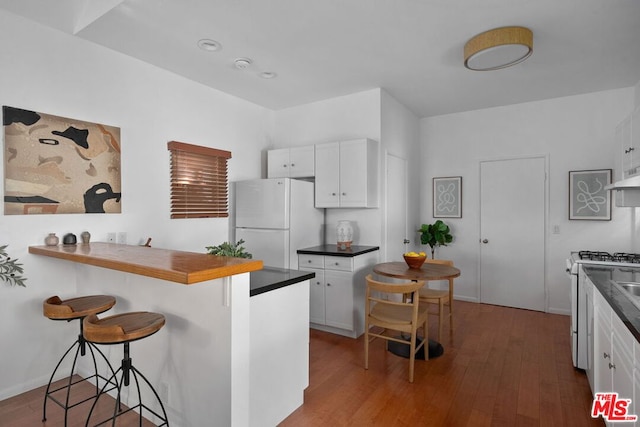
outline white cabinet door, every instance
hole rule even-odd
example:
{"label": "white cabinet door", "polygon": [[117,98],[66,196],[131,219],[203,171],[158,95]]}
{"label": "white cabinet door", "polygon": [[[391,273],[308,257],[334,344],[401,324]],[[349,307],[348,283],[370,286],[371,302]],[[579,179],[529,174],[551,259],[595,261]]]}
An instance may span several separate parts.
{"label": "white cabinet door", "polygon": [[325,324],[325,283],[324,270],[305,269],[301,268],[303,270],[313,271],[316,276],[310,280],[310,314],[309,318],[310,322],[320,324]]}
{"label": "white cabinet door", "polygon": [[[633,174],[633,159],[635,148],[632,144],[631,125],[632,127],[632,116],[630,115],[620,122],[616,128],[615,133],[615,138],[622,152],[622,164],[623,178],[626,178]],[[640,157],[640,152],[635,156]]]}
{"label": "white cabinet door", "polygon": [[283,149],[279,149],[269,150],[267,153],[267,178],[284,178],[290,176],[290,163],[289,156],[290,152],[288,148]]}
{"label": "white cabinet door", "polygon": [[325,208],[340,207],[340,201],[339,197],[340,189],[340,145],[337,143],[318,144],[315,148],[315,204],[317,208]]}
{"label": "white cabinet door", "polygon": [[316,145],[315,153],[316,167],[316,208],[328,208],[337,207],[348,208],[377,207],[378,203],[378,145],[375,141],[367,139],[354,140]]}
{"label": "white cabinet door", "polygon": [[631,116],[630,124],[629,128],[630,136],[628,137],[631,143],[632,150],[630,154],[631,159],[630,161],[631,165],[630,170],[631,174],[635,174],[640,173],[640,106],[635,109]]}
{"label": "white cabinet door", "polygon": [[[612,335],[611,364],[612,384],[613,390],[617,392],[620,399],[631,399],[628,409],[628,414],[636,414],[634,411],[634,392],[633,369],[634,364],[633,355],[633,349],[631,345],[635,339],[630,332],[614,312],[612,319]],[[630,423],[623,423],[628,425]]]}
{"label": "white cabinet door", "polygon": [[351,272],[346,272],[330,270],[325,270],[325,307],[326,325],[349,330],[353,330],[354,324],[353,282],[353,276]]}
{"label": "white cabinet door", "polygon": [[367,151],[366,140],[354,140],[340,143],[340,207],[363,207],[367,205],[367,187],[368,183],[367,162]]}
{"label": "white cabinet door", "polygon": [[289,148],[289,154],[290,178],[298,178],[311,177],[315,176],[315,156],[314,154],[315,150],[313,144],[312,146],[296,147]]}
{"label": "white cabinet door", "polygon": [[611,309],[598,290],[594,294],[594,327],[595,331],[594,344],[594,390],[600,392],[609,392],[613,391],[612,376],[610,367],[611,359]]}
{"label": "white cabinet door", "polygon": [[314,152],[314,145],[309,146],[297,147],[269,150],[267,154],[267,178],[281,178],[285,177],[298,178],[313,177],[315,169]]}

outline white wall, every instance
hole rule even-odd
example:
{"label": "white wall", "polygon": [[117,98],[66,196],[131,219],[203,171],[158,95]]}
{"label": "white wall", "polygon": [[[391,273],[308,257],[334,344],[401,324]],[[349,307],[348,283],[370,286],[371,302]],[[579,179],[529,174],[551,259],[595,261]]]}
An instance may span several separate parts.
{"label": "white wall", "polygon": [[[438,249],[438,257],[453,259],[462,272],[456,283],[456,297],[473,301],[477,300],[479,281],[478,273],[479,253],[479,160],[531,155],[548,154],[550,159],[549,198],[550,203],[546,239],[547,289],[550,312],[568,313],[570,306],[567,278],[565,274],[565,260],[571,251],[585,249],[612,251],[632,250],[632,208],[614,208],[610,222],[568,220],[568,172],[572,170],[614,168],[614,127],[631,110],[634,100],[634,88],[628,88],[516,105],[427,118],[423,119],[421,125],[421,158],[423,166],[420,177],[423,187],[421,191],[421,218],[432,221],[431,192],[431,181],[434,176],[463,176],[463,218],[444,221],[451,225],[455,241],[449,246]],[[514,243],[504,251],[518,250],[518,241]],[[555,225],[559,226],[561,234],[551,234]]]}
{"label": "white wall", "polygon": [[[361,138],[370,138],[383,144],[381,140],[381,89],[375,89],[277,111],[275,117],[273,148],[279,148]],[[354,245],[380,245],[381,223],[380,208],[370,209],[325,209],[326,243],[336,243],[335,228],[339,220],[351,220],[355,222],[354,231]]]}
{"label": "white wall", "polygon": [[[420,221],[419,215],[420,199],[420,182],[416,178],[420,173],[420,134],[420,120],[402,104],[385,91],[382,91],[382,110],[381,131],[383,144],[388,153],[406,160],[407,164],[408,185],[407,192],[407,237],[411,242],[410,247],[414,248],[420,240],[416,231],[419,227]],[[385,246],[386,242],[383,236],[382,241],[382,259],[388,261],[402,261],[402,253],[387,253]],[[380,184],[384,186],[385,172],[383,164]],[[387,220],[383,218],[383,225]],[[382,201],[380,206],[385,206]]]}
{"label": "white wall", "polygon": [[64,298],[83,293],[83,283],[74,283],[72,265],[28,254],[28,246],[42,244],[48,232],[55,232],[60,236],[70,231],[78,235],[85,230],[91,231],[92,240],[105,241],[108,231],[126,231],[129,244],[137,244],[152,236],[151,246],[203,252],[206,245],[217,244],[228,239],[228,219],[169,220],[169,157],[166,142],[175,140],[232,151],[229,167],[230,180],[261,177],[261,151],[267,144],[273,124],[273,112],[114,52],[0,11],[0,38],[5,41],[0,52],[0,104],[121,127],[122,147],[122,214],[2,216],[0,222],[0,244],[8,244],[9,254],[24,264],[27,288],[12,287],[0,282],[0,334],[4,344],[0,353],[0,399],[46,383],[57,359],[79,332],[77,323],[54,322],[42,317],[41,303],[46,298],[56,293]]}
{"label": "white wall", "polygon": [[[384,225],[383,207],[385,202],[384,187],[384,160],[386,152],[408,160],[409,176],[416,176],[418,165],[419,121],[417,117],[385,91],[380,88],[281,110],[276,112],[273,141],[271,148],[279,148],[353,139],[366,137],[379,142],[379,208],[365,209],[326,209],[325,221],[326,225],[326,244],[335,242],[335,228],[339,220],[350,220],[354,222],[354,244],[363,245],[381,245],[384,258]],[[413,197],[409,203],[409,229],[413,228],[417,221],[418,198]],[[413,179],[409,194],[418,194],[418,184]],[[394,254],[397,260],[400,255]]]}

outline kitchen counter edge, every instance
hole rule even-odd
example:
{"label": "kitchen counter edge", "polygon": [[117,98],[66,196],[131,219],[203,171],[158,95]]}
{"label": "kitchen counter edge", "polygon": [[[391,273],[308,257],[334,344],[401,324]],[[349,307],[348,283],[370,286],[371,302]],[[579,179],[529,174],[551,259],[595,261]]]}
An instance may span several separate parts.
{"label": "kitchen counter edge", "polygon": [[43,246],[29,246],[29,253],[140,275],[174,282],[187,285],[259,270],[263,268],[263,261],[257,260],[217,256],[207,254],[147,247],[110,243],[96,242],[71,245]]}
{"label": "kitchen counter edge", "polygon": [[327,244],[318,246],[300,249],[297,250],[297,254],[323,255],[328,256],[355,257],[367,253],[379,250],[379,246],[359,246],[355,245],[348,249],[342,250],[335,244]]}
{"label": "kitchen counter edge", "polygon": [[315,272],[293,270],[271,267],[265,267],[261,270],[254,271],[250,273],[250,296],[252,297],[263,293],[272,291],[304,281],[309,280],[315,277]]}

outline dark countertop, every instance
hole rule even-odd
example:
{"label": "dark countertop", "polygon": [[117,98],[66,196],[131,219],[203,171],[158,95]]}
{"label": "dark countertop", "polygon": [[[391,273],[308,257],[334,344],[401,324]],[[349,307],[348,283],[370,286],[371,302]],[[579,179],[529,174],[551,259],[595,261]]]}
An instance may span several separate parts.
{"label": "dark countertop", "polygon": [[617,281],[627,281],[640,282],[640,267],[590,266],[583,266],[585,272],[618,316],[635,337],[638,342],[640,342],[640,309],[628,298],[630,298],[617,287],[612,284],[610,280]]}
{"label": "dark countertop", "polygon": [[297,283],[302,281],[311,279],[315,277],[315,273],[307,271],[302,271],[285,269],[270,267],[266,267],[261,270],[254,271],[250,273],[250,296],[253,296],[257,295]]}
{"label": "dark countertop", "polygon": [[296,251],[299,254],[325,255],[332,256],[353,257],[370,252],[379,250],[379,246],[362,246],[352,245],[350,249],[340,250],[336,244],[326,244],[318,246],[300,249]]}

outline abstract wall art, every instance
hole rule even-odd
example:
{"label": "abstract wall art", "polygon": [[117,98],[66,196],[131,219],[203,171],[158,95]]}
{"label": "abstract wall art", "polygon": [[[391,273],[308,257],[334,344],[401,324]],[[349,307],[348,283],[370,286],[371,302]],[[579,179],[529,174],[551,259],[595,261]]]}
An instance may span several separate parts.
{"label": "abstract wall art", "polygon": [[462,192],[462,176],[454,177],[433,177],[433,218],[462,218],[462,202],[461,198]]}
{"label": "abstract wall art", "polygon": [[611,182],[612,169],[603,169],[599,170],[569,171],[569,220],[611,220],[611,192],[603,188]]}
{"label": "abstract wall art", "polygon": [[56,116],[7,106],[3,106],[4,150],[4,215],[92,213],[121,213],[121,151],[120,128]]}

